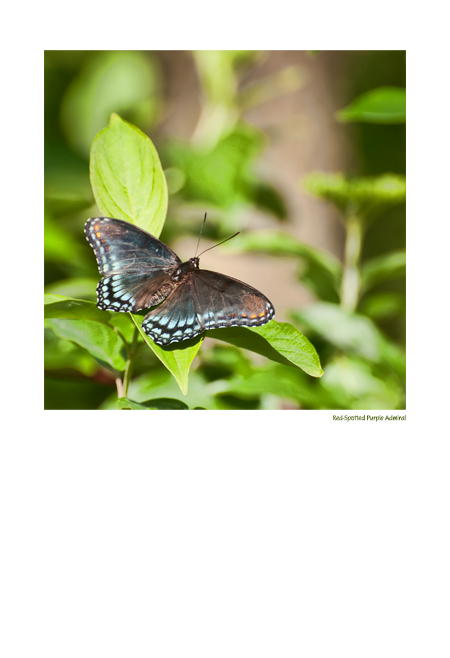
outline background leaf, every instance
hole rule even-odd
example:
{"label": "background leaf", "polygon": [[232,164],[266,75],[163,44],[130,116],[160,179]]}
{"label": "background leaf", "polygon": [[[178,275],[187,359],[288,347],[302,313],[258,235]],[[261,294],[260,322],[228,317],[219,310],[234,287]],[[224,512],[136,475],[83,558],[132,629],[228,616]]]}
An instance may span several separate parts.
{"label": "background leaf", "polygon": [[386,86],[377,88],[360,95],[356,98],[345,108],[336,113],[338,120],[342,122],[351,122],[356,121],[372,123],[381,123],[385,124],[402,123],[406,122],[406,89]]}
{"label": "background leaf", "polygon": [[46,326],[50,328],[61,338],[72,341],[84,348],[93,356],[101,362],[118,371],[122,371],[125,367],[126,361],[125,345],[120,335],[117,331],[118,326],[126,335],[126,339],[131,337],[127,327],[132,327],[130,320],[121,314],[101,311],[91,302],[66,298],[54,295],[45,295],[44,316],[46,320]]}
{"label": "background leaf", "polygon": [[406,251],[402,250],[401,251],[389,252],[388,253],[368,261],[363,265],[361,274],[362,292],[366,291],[375,285],[383,281],[398,277],[406,276]]}
{"label": "background leaf", "polygon": [[342,265],[337,258],[326,252],[310,246],[296,239],[291,235],[280,232],[255,231],[241,234],[234,244],[231,242],[228,248],[232,250],[234,247],[245,252],[262,252],[277,256],[295,256],[299,258],[302,264],[299,276],[303,284],[321,299],[332,302],[339,302],[342,272]]}
{"label": "background leaf", "polygon": [[63,128],[69,143],[80,155],[87,157],[96,134],[106,125],[112,112],[117,112],[142,128],[147,130],[154,121],[159,103],[157,91],[157,73],[153,59],[149,54],[136,51],[100,51],[87,61],[86,65],[74,79],[67,90],[62,104],[61,117]]}
{"label": "background leaf", "polygon": [[309,175],[304,178],[302,183],[304,188],[310,193],[322,199],[332,203],[341,211],[343,220],[347,221],[350,216],[357,215],[360,219],[364,219],[371,212],[401,203],[406,200],[406,184],[405,177],[391,174],[387,174],[372,177],[348,178],[340,174],[330,174],[317,172]]}

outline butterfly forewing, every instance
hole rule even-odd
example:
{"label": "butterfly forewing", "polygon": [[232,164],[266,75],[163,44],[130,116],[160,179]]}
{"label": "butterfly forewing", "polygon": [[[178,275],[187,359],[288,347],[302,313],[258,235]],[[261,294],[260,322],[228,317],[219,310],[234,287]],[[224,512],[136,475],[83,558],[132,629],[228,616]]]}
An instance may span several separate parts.
{"label": "butterfly forewing", "polygon": [[136,311],[153,306],[163,300],[176,285],[170,277],[170,272],[182,262],[173,251],[158,239],[141,229],[127,222],[111,218],[90,218],[85,224],[85,233],[88,241],[94,251],[100,272],[104,277],[97,286],[98,307],[104,310],[123,311]]}
{"label": "butterfly forewing", "polygon": [[170,270],[181,262],[177,255],[165,244],[147,232],[125,221],[103,217],[89,219],[85,226],[85,233],[88,241],[93,249],[97,259],[99,270],[102,275],[110,275],[116,272],[132,272],[143,273],[163,269]]}

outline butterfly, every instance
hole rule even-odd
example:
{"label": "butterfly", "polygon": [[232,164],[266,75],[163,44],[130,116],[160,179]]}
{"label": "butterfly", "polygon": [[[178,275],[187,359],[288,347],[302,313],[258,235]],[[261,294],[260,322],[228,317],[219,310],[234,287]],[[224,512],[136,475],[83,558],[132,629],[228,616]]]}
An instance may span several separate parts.
{"label": "butterfly", "polygon": [[184,263],[168,246],[149,233],[126,221],[105,217],[95,217],[87,220],[85,227],[86,238],[94,251],[102,278],[97,286],[97,305],[100,309],[121,312],[134,312],[153,307],[143,320],[142,327],[146,334],[156,343],[163,346],[195,337],[209,329],[238,326],[259,326],[265,324],[274,316],[275,310],[271,303],[262,293],[245,283],[220,273],[199,269],[199,256],[195,256]]}

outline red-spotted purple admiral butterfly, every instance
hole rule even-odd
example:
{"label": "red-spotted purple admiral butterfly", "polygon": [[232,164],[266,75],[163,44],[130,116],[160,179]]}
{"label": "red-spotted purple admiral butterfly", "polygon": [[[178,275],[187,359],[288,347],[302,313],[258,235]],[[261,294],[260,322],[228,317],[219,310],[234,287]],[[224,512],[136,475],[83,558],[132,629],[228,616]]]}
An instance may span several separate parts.
{"label": "red-spotted purple admiral butterfly", "polygon": [[199,257],[194,257],[183,263],[171,249],[154,236],[126,221],[105,217],[89,218],[85,226],[86,237],[94,251],[102,278],[97,287],[97,305],[100,309],[121,312],[136,312],[143,309],[154,307],[144,318],[142,328],[155,342],[163,346],[195,337],[208,329],[238,326],[259,326],[265,324],[274,316],[275,310],[270,301],[259,291],[240,281],[216,272],[199,269]]}

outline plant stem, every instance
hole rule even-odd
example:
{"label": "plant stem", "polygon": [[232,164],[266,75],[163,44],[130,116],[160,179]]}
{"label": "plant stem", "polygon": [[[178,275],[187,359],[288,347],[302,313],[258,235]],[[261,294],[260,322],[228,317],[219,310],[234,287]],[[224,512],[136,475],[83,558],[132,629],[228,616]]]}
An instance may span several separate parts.
{"label": "plant stem", "polygon": [[127,360],[124,374],[123,385],[123,397],[127,397],[128,393],[129,384],[131,379],[131,375],[132,371],[133,361],[136,354],[137,341],[139,332],[136,326],[134,330],[133,338],[131,347],[128,349]]}
{"label": "plant stem", "polygon": [[346,224],[345,260],[342,283],[341,296],[341,302],[342,306],[350,311],[354,311],[357,307],[360,285],[360,278],[359,265],[362,243],[362,237],[361,222],[357,216],[353,215],[348,217]]}
{"label": "plant stem", "polygon": [[119,376],[115,380],[117,391],[118,398],[124,397],[123,385],[122,380]]}

